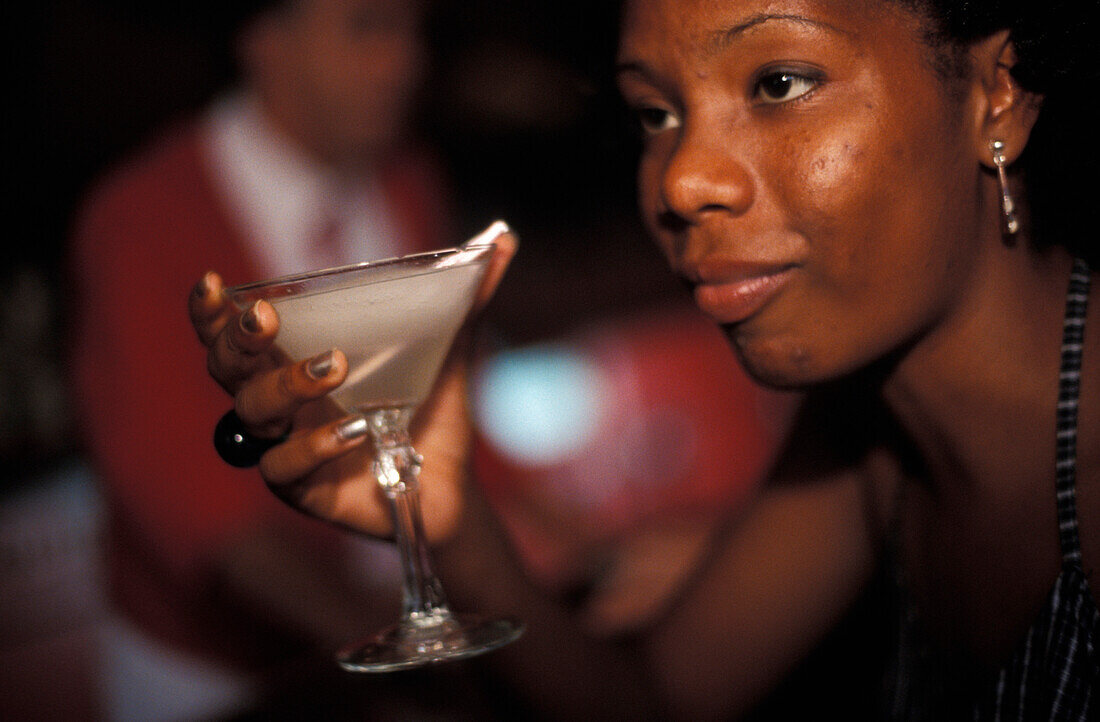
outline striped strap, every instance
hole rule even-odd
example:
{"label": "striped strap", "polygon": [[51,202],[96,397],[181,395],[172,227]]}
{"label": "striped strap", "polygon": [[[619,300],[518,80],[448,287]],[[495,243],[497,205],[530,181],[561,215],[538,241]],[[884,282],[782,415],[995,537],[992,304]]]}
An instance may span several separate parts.
{"label": "striped strap", "polygon": [[1081,554],[1075,501],[1077,421],[1081,362],[1086,311],[1090,284],[1089,266],[1078,258],[1074,263],[1069,284],[1065,311],[1057,412],[1056,494],[1060,539],[1064,565],[1080,562]]}

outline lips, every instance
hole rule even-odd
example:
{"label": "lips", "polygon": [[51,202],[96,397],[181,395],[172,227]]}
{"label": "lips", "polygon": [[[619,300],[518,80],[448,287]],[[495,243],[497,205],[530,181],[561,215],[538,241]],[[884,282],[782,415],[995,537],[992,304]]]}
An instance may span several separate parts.
{"label": "lips", "polygon": [[703,273],[701,281],[697,282],[694,291],[695,300],[700,309],[720,323],[739,323],[757,314],[789,282],[795,267],[788,265],[781,266],[729,268],[719,275]]}

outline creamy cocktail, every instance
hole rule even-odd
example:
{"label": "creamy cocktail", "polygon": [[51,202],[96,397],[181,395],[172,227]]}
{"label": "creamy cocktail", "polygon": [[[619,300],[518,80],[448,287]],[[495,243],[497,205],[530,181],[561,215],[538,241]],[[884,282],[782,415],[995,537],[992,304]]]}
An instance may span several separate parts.
{"label": "creamy cocktail", "polygon": [[329,396],[348,411],[376,408],[418,406],[429,393],[456,333],[466,316],[483,274],[488,255],[468,262],[371,282],[367,284],[271,299],[281,321],[276,344],[294,361],[311,357],[333,346],[346,353],[349,365],[347,380]]}

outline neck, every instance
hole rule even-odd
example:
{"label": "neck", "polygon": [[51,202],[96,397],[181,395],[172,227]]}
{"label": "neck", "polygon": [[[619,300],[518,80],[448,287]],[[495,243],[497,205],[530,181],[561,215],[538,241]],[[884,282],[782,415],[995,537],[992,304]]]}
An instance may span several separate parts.
{"label": "neck", "polygon": [[1008,484],[1024,484],[1049,475],[1053,457],[1055,413],[1065,292],[1071,260],[1064,251],[1032,253],[1022,248],[998,248],[976,269],[969,290],[934,328],[917,341],[893,369],[883,383],[883,398],[918,448],[930,477],[929,482],[938,491],[989,489],[1002,493]]}

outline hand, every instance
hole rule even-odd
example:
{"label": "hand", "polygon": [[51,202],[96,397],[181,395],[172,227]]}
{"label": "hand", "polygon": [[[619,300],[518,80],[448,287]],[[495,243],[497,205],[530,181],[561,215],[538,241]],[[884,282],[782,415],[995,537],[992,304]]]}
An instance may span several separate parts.
{"label": "hand", "polygon": [[[347,416],[324,396],[345,381],[348,360],[338,348],[312,359],[289,364],[273,346],[278,330],[278,315],[271,305],[261,301],[240,313],[225,295],[223,282],[217,274],[208,272],[198,284],[189,301],[191,319],[201,341],[208,349],[208,371],[235,399],[235,409],[249,432],[260,437],[277,437],[289,432],[288,438],[265,453],[258,466],[263,479],[278,497],[307,513],[348,528],[376,536],[388,536],[393,532],[388,507],[369,468],[373,451],[361,416]],[[472,433],[466,401],[467,369],[466,344],[459,340],[444,367],[434,390],[417,414],[412,432],[414,445],[424,458],[420,496],[426,535],[430,543],[451,536],[462,513],[463,492]],[[500,236],[475,305],[475,310],[487,303],[517,249],[513,235]]]}

